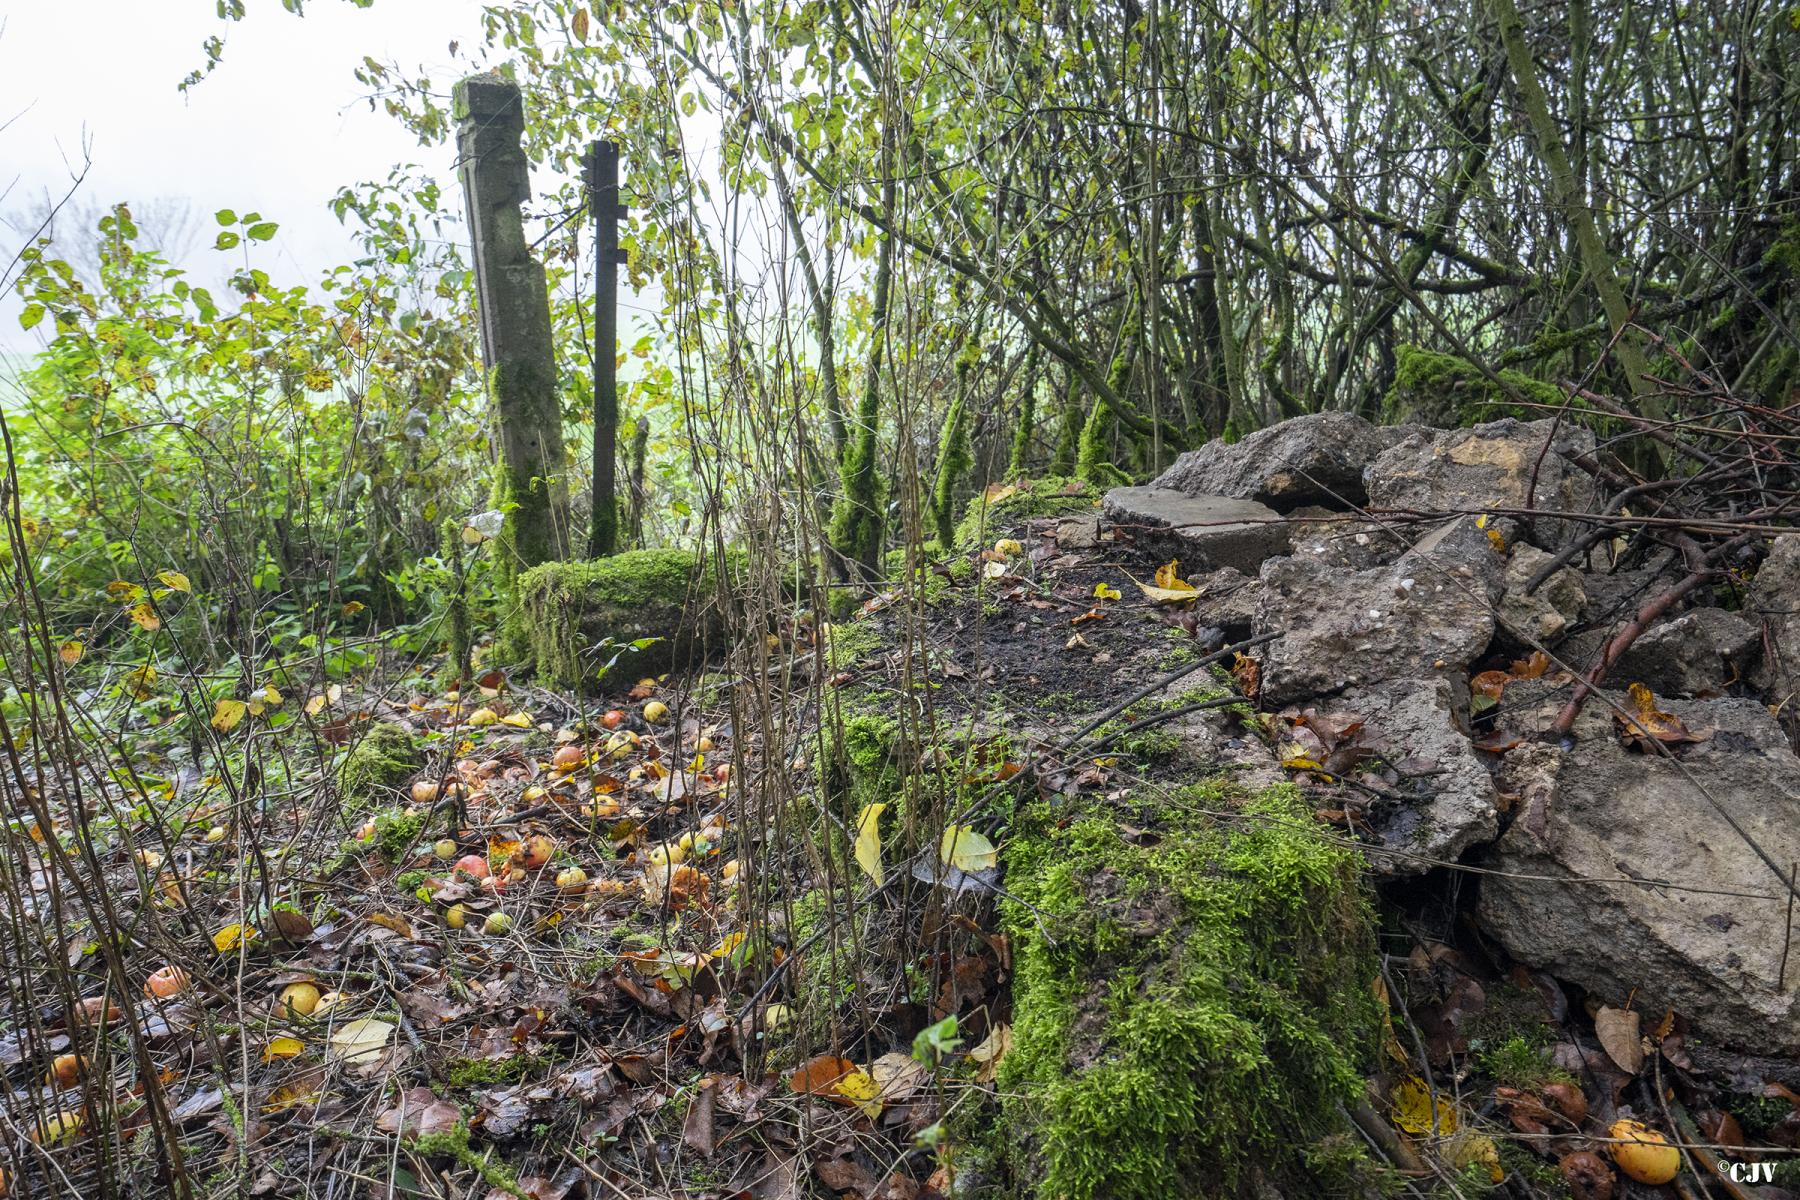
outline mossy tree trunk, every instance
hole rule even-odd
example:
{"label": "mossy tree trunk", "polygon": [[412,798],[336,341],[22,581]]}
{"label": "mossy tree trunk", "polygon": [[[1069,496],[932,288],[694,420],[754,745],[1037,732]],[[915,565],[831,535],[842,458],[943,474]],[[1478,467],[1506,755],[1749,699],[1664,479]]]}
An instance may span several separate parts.
{"label": "mossy tree trunk", "polygon": [[878,463],[880,377],[887,334],[894,256],[893,219],[897,192],[892,159],[894,134],[890,128],[884,135],[882,158],[882,203],[885,217],[879,239],[869,337],[870,346],[855,423],[839,465],[843,490],[834,512],[830,539],[833,550],[847,564],[852,564],[868,579],[879,574],[883,528]]}
{"label": "mossy tree trunk", "polygon": [[959,482],[967,475],[974,462],[968,427],[968,400],[969,378],[980,352],[980,341],[978,332],[969,337],[955,364],[955,394],[940,433],[938,457],[931,503],[933,520],[940,548],[947,549],[953,544],[956,494]]}

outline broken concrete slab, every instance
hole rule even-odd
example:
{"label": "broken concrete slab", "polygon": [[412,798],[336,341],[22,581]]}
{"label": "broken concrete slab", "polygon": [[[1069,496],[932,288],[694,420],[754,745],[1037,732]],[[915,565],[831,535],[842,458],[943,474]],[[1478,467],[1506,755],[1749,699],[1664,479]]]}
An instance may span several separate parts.
{"label": "broken concrete slab", "polygon": [[1350,690],[1313,708],[1327,716],[1364,722],[1356,743],[1379,755],[1384,769],[1372,783],[1395,800],[1366,803],[1358,796],[1357,832],[1371,832],[1380,839],[1367,850],[1371,869],[1382,876],[1420,875],[1446,862],[1455,862],[1467,849],[1491,840],[1499,830],[1495,786],[1459,723],[1450,685],[1442,679],[1393,679]]}
{"label": "broken concrete slab", "polygon": [[1583,576],[1572,567],[1564,566],[1553,572],[1534,590],[1527,592],[1527,584],[1554,558],[1551,554],[1522,541],[1514,545],[1505,567],[1497,613],[1500,631],[1509,637],[1514,649],[1529,650],[1534,643],[1551,644],[1562,638],[1586,610],[1587,599]]}
{"label": "broken concrete slab", "polygon": [[1765,651],[1752,680],[1778,705],[1800,699],[1800,532],[1778,537],[1758,570],[1745,601],[1745,613],[1760,622]]}
{"label": "broken concrete slab", "polygon": [[1732,680],[1741,679],[1760,648],[1759,629],[1741,616],[1719,608],[1699,608],[1659,621],[1628,646],[1608,676],[1617,687],[1640,681],[1660,696],[1690,697],[1720,693]]}
{"label": "broken concrete slab", "polygon": [[1249,574],[1257,572],[1265,558],[1288,552],[1289,532],[1281,517],[1269,507],[1251,500],[1212,495],[1192,495],[1158,486],[1113,488],[1104,498],[1102,510],[1105,520],[1130,534],[1137,544],[1157,556],[1177,558],[1189,570],[1230,566]]}
{"label": "broken concrete slab", "polygon": [[[1478,512],[1497,508],[1584,512],[1595,506],[1595,490],[1587,474],[1569,460],[1593,455],[1594,441],[1591,432],[1545,419],[1528,423],[1511,418],[1463,429],[1415,430],[1375,458],[1364,472],[1369,505],[1377,510]],[[1548,516],[1531,522],[1526,531],[1527,540],[1553,550],[1578,531],[1576,522]]]}
{"label": "broken concrete slab", "polygon": [[1444,679],[1459,699],[1466,689],[1469,664],[1486,649],[1495,631],[1487,591],[1479,580],[1421,570],[1418,560],[1356,572],[1339,571],[1307,559],[1287,556],[1266,561],[1260,576],[1261,589],[1254,633],[1281,631],[1282,635],[1262,651],[1262,699],[1277,705],[1391,679]]}
{"label": "broken concrete slab", "polygon": [[[1754,700],[1665,701],[1664,706],[1694,732],[1710,731],[1707,741],[1682,748],[1680,760],[1630,750],[1619,741],[1610,709],[1596,696],[1584,709],[1569,746],[1528,741],[1503,756],[1497,777],[1502,792],[1513,795],[1515,817],[1484,863],[1496,873],[1483,877],[1477,916],[1515,957],[1584,986],[1595,999],[1620,1006],[1633,996],[1643,1011],[1675,1010],[1708,1039],[1766,1051],[1800,1049],[1800,969],[1779,978],[1786,941],[1787,890],[1766,857],[1781,865],[1800,861],[1800,764],[1768,711]],[[1507,689],[1508,725],[1527,731],[1547,729],[1564,698],[1560,690],[1530,680]]]}
{"label": "broken concrete slab", "polygon": [[1341,510],[1365,502],[1363,471],[1370,461],[1409,432],[1406,427],[1378,427],[1349,412],[1327,412],[1296,417],[1251,433],[1233,444],[1215,440],[1182,454],[1152,485],[1193,495],[1213,495],[1255,500],[1284,512],[1304,504],[1319,503]]}

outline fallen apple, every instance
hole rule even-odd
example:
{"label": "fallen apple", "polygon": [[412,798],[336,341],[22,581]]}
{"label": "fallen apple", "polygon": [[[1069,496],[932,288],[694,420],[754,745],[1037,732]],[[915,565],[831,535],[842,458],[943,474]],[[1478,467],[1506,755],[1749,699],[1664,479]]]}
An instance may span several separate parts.
{"label": "fallen apple", "polygon": [[447,927],[453,930],[460,930],[464,928],[467,918],[467,910],[461,903],[450,906],[446,911],[444,917]]}
{"label": "fallen apple", "polygon": [[512,866],[524,870],[538,870],[548,865],[557,850],[556,842],[547,835],[538,834],[528,837],[512,858]]}
{"label": "fallen apple", "polygon": [[1635,1120],[1626,1119],[1614,1122],[1609,1129],[1609,1136],[1618,1140],[1610,1148],[1612,1156],[1622,1172],[1637,1182],[1652,1185],[1668,1183],[1676,1177],[1681,1167],[1681,1152],[1660,1133]]}
{"label": "fallen apple", "polygon": [[644,719],[651,724],[662,724],[668,719],[669,713],[668,706],[661,701],[652,700],[645,703],[642,712]]}
{"label": "fallen apple", "polygon": [[557,748],[553,756],[553,766],[560,770],[571,771],[581,766],[585,760],[585,751],[580,745],[568,744]]}
{"label": "fallen apple", "polygon": [[322,995],[321,990],[313,983],[306,981],[298,981],[287,985],[280,992],[277,999],[277,1014],[292,1017],[304,1017],[312,1015],[318,1006]]}
{"label": "fallen apple", "polygon": [[437,799],[439,788],[436,780],[422,779],[414,782],[411,786],[411,797],[415,804],[431,804]]}
{"label": "fallen apple", "polygon": [[190,982],[188,974],[177,966],[167,965],[152,973],[146,981],[145,990],[147,995],[156,999],[171,999],[187,989]]}
{"label": "fallen apple", "polygon": [[585,870],[577,866],[572,866],[559,871],[555,878],[556,886],[561,890],[567,892],[574,892],[582,890],[586,887],[589,878]]}
{"label": "fallen apple", "polygon": [[484,879],[490,877],[490,870],[486,857],[478,854],[470,854],[457,859],[453,868],[453,873],[460,873],[475,879]]}
{"label": "fallen apple", "polygon": [[75,1087],[78,1083],[86,1062],[79,1054],[65,1053],[56,1056],[53,1060],[46,1081],[53,1086],[66,1089]]}
{"label": "fallen apple", "polygon": [[441,860],[449,860],[457,857],[459,846],[453,839],[445,838],[435,842],[433,846],[434,856]]}
{"label": "fallen apple", "polygon": [[513,927],[513,920],[509,915],[503,912],[495,912],[488,915],[483,924],[482,931],[485,935],[494,937],[503,936],[511,931]]}
{"label": "fallen apple", "polygon": [[223,825],[215,825],[210,827],[205,836],[205,841],[210,844],[215,844],[223,841],[228,833]]}
{"label": "fallen apple", "polygon": [[606,711],[599,719],[601,725],[608,730],[615,730],[622,723],[626,715],[622,710],[615,709]]}

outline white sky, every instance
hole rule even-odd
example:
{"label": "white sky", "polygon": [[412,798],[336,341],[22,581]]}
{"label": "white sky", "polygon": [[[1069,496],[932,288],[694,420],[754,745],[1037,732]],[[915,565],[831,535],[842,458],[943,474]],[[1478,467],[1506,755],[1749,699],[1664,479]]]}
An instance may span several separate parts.
{"label": "white sky", "polygon": [[[352,71],[365,54],[412,69],[423,64],[435,87],[447,92],[457,73],[447,50],[452,40],[478,44],[480,0],[379,0],[367,10],[336,0],[311,0],[303,20],[287,14],[276,0],[249,0],[250,17],[230,25],[216,20],[213,0],[0,0],[0,126],[0,190],[0,211],[11,211],[29,194],[63,193],[87,139],[93,160],[82,195],[101,204],[166,196],[188,197],[204,220],[200,245],[187,264],[209,282],[225,273],[211,264],[212,212],[228,207],[280,222],[280,234],[252,259],[281,283],[313,283],[322,269],[352,256],[350,233],[325,206],[341,185],[383,178],[396,163],[420,162],[449,189],[451,147],[421,148],[393,118],[370,106]],[[0,351],[29,352],[38,346],[48,323],[27,334],[18,329],[18,300],[0,297]],[[219,31],[227,37],[224,61],[210,78],[183,95],[176,85],[203,60],[201,42]],[[18,241],[0,229],[0,265]]]}

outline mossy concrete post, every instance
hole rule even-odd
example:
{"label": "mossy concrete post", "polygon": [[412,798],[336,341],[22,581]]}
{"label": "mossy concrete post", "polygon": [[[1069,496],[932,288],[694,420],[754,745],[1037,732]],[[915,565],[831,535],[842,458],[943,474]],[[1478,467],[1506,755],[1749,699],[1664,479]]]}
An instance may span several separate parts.
{"label": "mossy concrete post", "polygon": [[505,515],[495,554],[501,574],[509,586],[526,567],[566,557],[568,532],[567,466],[559,406],[545,269],[532,256],[526,240],[520,206],[530,193],[527,162],[520,143],[524,131],[522,97],[517,85],[496,72],[467,77],[456,85],[454,96],[460,171],[469,217],[485,363],[500,463],[493,500]]}

